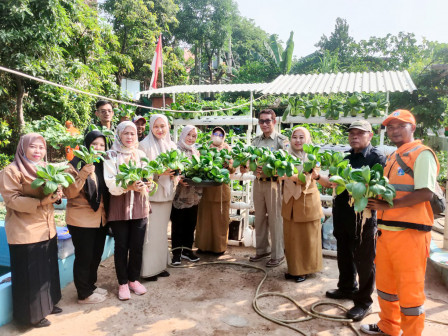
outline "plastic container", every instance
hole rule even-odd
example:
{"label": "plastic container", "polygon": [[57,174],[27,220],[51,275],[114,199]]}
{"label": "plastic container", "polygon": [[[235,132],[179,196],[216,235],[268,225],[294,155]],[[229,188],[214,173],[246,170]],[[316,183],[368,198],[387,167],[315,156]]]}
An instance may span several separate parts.
{"label": "plastic container", "polygon": [[10,259],[9,246],[8,246],[6,234],[4,224],[5,226],[5,222],[2,220],[0,220],[0,266],[5,266],[9,267],[10,265]]}
{"label": "plastic container", "polygon": [[58,258],[60,259],[64,259],[73,254],[74,254],[74,246],[72,242],[71,236],[67,228],[68,227],[57,227],[58,249]]}

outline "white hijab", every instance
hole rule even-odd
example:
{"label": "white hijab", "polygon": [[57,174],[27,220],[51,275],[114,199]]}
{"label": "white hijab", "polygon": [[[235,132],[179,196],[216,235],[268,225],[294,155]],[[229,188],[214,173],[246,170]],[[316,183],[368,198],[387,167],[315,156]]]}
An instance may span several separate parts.
{"label": "white hijab", "polygon": [[[140,147],[146,154],[149,160],[155,160],[159,154],[164,153],[173,149],[177,148],[175,143],[170,138],[169,125],[167,117],[161,114],[153,114],[150,118],[150,131],[148,135],[145,139],[140,142]],[[155,136],[153,132],[153,128],[155,123],[161,117],[166,124],[167,132],[164,138],[159,139]],[[168,197],[172,189],[170,176],[164,175],[159,177],[158,183],[160,188],[162,188],[164,196]]]}

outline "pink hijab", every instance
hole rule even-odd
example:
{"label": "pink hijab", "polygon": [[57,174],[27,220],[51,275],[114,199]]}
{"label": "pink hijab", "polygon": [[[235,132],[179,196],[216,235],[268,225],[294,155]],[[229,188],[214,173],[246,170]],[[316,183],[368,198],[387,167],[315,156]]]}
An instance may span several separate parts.
{"label": "pink hijab", "polygon": [[[169,130],[170,125],[169,125],[167,117],[161,114],[153,114],[150,118],[150,131],[148,135],[144,140],[140,142],[140,149],[144,150],[149,160],[153,160],[160,154],[171,150],[176,148],[176,144],[171,140]],[[153,128],[155,123],[161,117],[165,123],[168,130],[167,133],[163,139],[159,139],[155,136],[153,132]]]}
{"label": "pink hijab", "polygon": [[47,147],[46,142],[43,136],[37,133],[29,133],[20,137],[13,163],[17,168],[24,176],[26,181],[31,182],[37,178],[36,171],[37,173],[37,166],[47,166],[45,161],[34,162],[30,160],[26,157],[26,151],[33,142],[37,140],[41,140],[45,147],[45,150]]}

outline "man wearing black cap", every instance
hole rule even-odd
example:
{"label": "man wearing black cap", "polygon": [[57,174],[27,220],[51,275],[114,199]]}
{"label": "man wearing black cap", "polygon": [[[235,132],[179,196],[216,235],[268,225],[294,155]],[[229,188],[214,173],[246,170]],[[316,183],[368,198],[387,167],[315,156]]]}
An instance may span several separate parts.
{"label": "man wearing black cap", "polygon": [[[334,235],[337,241],[337,258],[339,274],[338,288],[326,292],[327,297],[335,299],[352,299],[355,305],[347,313],[347,317],[356,321],[362,320],[371,310],[372,300],[371,295],[374,289],[375,271],[374,261],[375,253],[376,213],[372,211],[372,218],[367,219],[362,229],[362,238],[361,234],[361,217],[356,215],[353,207],[349,205],[349,192],[345,191],[336,197],[333,204]],[[373,135],[372,128],[369,122],[365,120],[359,120],[352,123],[348,129],[348,138],[351,148],[347,158],[353,168],[360,168],[364,166],[372,166],[378,163],[385,166],[385,156],[370,144]],[[359,278],[359,286],[356,278],[357,274]]]}

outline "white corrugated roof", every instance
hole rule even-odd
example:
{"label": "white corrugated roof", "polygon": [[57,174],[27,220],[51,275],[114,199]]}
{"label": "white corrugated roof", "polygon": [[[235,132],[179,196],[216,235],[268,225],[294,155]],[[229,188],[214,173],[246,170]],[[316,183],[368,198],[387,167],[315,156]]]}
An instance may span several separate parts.
{"label": "white corrugated roof", "polygon": [[149,97],[154,94],[190,93],[220,92],[251,92],[249,91],[257,92],[262,90],[269,84],[265,83],[256,83],[254,84],[225,84],[203,85],[188,85],[174,86],[156,89],[145,91],[139,92],[140,95]]}
{"label": "white corrugated roof", "polygon": [[384,71],[382,72],[343,73],[307,74],[309,75],[281,75],[263,89],[262,94],[319,94],[364,92],[368,93],[373,92],[392,92],[397,91],[402,92],[406,91],[411,92],[417,89],[410,76],[407,71]]}

